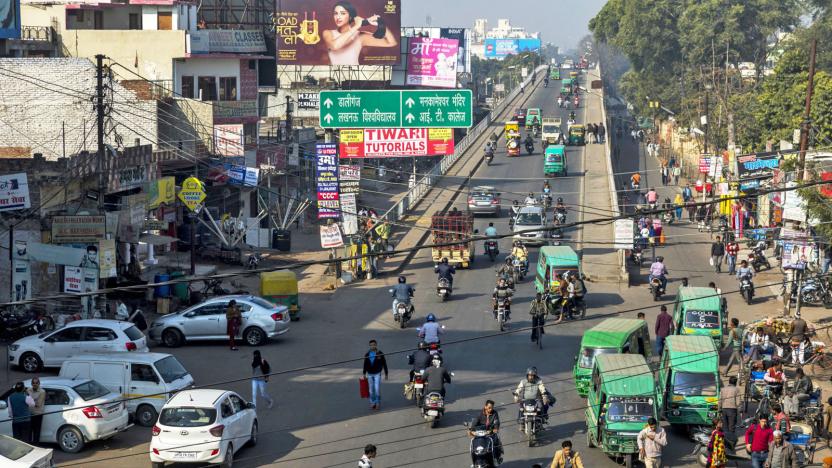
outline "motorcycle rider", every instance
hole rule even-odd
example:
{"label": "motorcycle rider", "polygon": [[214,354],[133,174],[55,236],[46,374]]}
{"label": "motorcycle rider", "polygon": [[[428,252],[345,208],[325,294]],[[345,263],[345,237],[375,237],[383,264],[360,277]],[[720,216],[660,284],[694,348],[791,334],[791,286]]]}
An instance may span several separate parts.
{"label": "motorcycle rider", "polygon": [[493,222],[489,222],[488,226],[485,230],[485,235],[488,237],[496,237],[498,234]]}
{"label": "motorcycle rider", "polygon": [[562,96],[559,96],[557,102],[559,108],[562,108],[564,100],[563,100]]}
{"label": "motorcycle rider", "polygon": [[495,146],[496,146],[495,142],[489,140],[485,143],[484,152],[486,156],[486,157],[491,156],[493,156],[495,150]]}
{"label": "motorcycle rider", "polygon": [[570,111],[569,115],[569,119],[568,120],[574,123],[576,120],[576,116],[574,111]]}
{"label": "motorcycle rider", "polygon": [[529,192],[524,202],[527,205],[533,205],[537,204],[537,200],[532,192]]}
{"label": "motorcycle rider", "polygon": [[663,263],[664,257],[662,256],[658,256],[653,264],[651,264],[650,271],[648,279],[651,283],[654,278],[660,279],[661,285],[661,290],[662,292],[666,291],[667,281],[667,277],[668,271]]}
{"label": "motorcycle rider", "polygon": [[425,390],[426,395],[433,392],[440,393],[444,398],[446,394],[445,383],[451,383],[451,375],[443,365],[441,357],[437,355],[432,358],[431,366],[426,369],[424,377],[426,385]]}
{"label": "motorcycle rider", "polygon": [[531,134],[527,133],[526,137],[524,141],[524,144],[527,149],[529,148],[534,149],[534,139]]}
{"label": "motorcycle rider", "polygon": [[421,328],[419,332],[419,336],[427,345],[440,343],[440,335],[444,334],[442,327],[436,322],[436,318],[433,313],[429,313],[426,318],[426,322]]}
{"label": "motorcycle rider", "polygon": [[546,194],[550,193],[551,189],[551,187],[548,179],[547,178],[544,182],[542,191],[545,195]]}
{"label": "motorcycle rider", "polygon": [[639,173],[635,173],[630,177],[631,183],[631,188],[635,190],[636,188],[637,190],[640,185],[641,176]]}
{"label": "motorcycle rider", "polygon": [[751,292],[754,293],[754,286],[752,280],[754,276],[754,270],[748,264],[747,260],[742,260],[738,268],[736,274],[736,278],[741,282],[746,276],[751,283]]}
{"label": "motorcycle rider", "polygon": [[536,342],[538,338],[537,334],[538,332],[538,327],[540,327],[540,334],[545,334],[543,327],[545,323],[545,319],[548,314],[548,305],[547,300],[544,299],[541,293],[536,293],[536,297],[532,300],[529,313],[532,317],[532,328],[531,341]]}
{"label": "motorcycle rider", "polygon": [[476,419],[472,423],[468,432],[470,437],[475,437],[471,429],[476,429],[480,428],[491,433],[494,448],[493,451],[494,459],[498,464],[502,464],[502,446],[498,434],[500,427],[500,421],[498,413],[494,408],[494,401],[490,400],[486,400],[483,409]]}
{"label": "motorcycle rider", "polygon": [[519,260],[523,263],[525,271],[528,271],[528,252],[527,248],[523,245],[521,241],[517,240],[515,242],[514,240],[511,256]]}
{"label": "motorcycle rider", "polygon": [[511,309],[510,308],[511,298],[513,295],[513,290],[508,285],[505,279],[501,278],[500,279],[492,294],[493,314],[495,321],[497,318],[497,305],[499,300],[506,300],[505,309],[505,313],[506,315],[505,320],[509,322]]}
{"label": "motorcycle rider", "polygon": [[453,290],[453,276],[455,273],[455,267],[449,264],[446,257],[441,259],[441,263],[435,267],[435,271],[438,275],[438,280],[445,279],[448,281],[450,289]]}
{"label": "motorcycle rider", "polygon": [[[539,408],[542,413],[543,420],[547,421],[548,417],[549,399],[549,394],[542,380],[538,376],[536,367],[532,366],[527,369],[525,378],[521,380],[514,392],[514,400],[522,405],[523,401],[528,400],[534,400],[538,402],[542,402],[542,408]],[[522,422],[522,406],[518,415],[518,423]],[[521,426],[521,432],[525,429]]]}
{"label": "motorcycle rider", "polygon": [[564,221],[567,213],[567,209],[564,203],[563,202],[563,198],[559,197],[555,206],[554,211],[556,219],[557,219],[557,213],[561,213],[563,216]]}
{"label": "motorcycle rider", "polygon": [[412,369],[410,372],[410,381],[413,382],[415,373],[426,369],[430,364],[432,356],[428,350],[428,344],[421,340],[418,345],[418,349],[413,354],[409,356],[409,360],[412,364]]}
{"label": "motorcycle rider", "polygon": [[410,304],[410,298],[414,295],[414,290],[412,286],[406,284],[406,278],[403,276],[399,276],[398,280],[398,284],[393,287],[393,292],[392,294],[394,298],[392,306],[392,309],[395,315],[396,307],[398,303],[402,302],[409,306]]}

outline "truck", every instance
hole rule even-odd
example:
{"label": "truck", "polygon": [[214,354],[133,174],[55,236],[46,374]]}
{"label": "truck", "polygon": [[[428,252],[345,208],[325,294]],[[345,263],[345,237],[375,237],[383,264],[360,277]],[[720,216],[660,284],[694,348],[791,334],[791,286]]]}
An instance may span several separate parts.
{"label": "truck", "polygon": [[559,138],[560,138],[562,131],[561,132],[562,119],[558,117],[542,117],[542,129],[541,133],[542,137],[542,142],[544,149],[549,145],[557,144]]}
{"label": "truck", "polygon": [[450,213],[433,215],[431,221],[432,242],[434,245],[455,242],[460,242],[452,245],[441,245],[432,247],[432,259],[435,265],[439,264],[443,258],[447,258],[449,264],[459,268],[468,268],[473,261],[475,253],[475,242],[471,240],[474,233],[474,218],[472,213],[452,212]]}

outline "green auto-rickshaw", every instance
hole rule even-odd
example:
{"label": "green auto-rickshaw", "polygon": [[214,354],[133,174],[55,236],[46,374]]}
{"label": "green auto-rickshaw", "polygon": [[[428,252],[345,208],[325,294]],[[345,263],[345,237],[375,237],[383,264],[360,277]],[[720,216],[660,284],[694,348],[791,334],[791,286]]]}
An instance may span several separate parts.
{"label": "green auto-rickshaw", "polygon": [[644,427],[650,417],[657,418],[654,376],[644,357],[637,354],[603,354],[596,357],[592,373],[585,414],[587,447],[600,447],[606,454],[617,459],[623,459],[625,466],[629,468],[633,467],[638,456],[637,436]]}
{"label": "green auto-rickshaw", "polygon": [[557,67],[552,67],[550,71],[550,79],[556,80],[560,80],[560,69]]}
{"label": "green auto-rickshaw", "polygon": [[298,287],[298,280],[296,275],[293,271],[285,270],[277,270],[279,271],[264,272],[260,273],[260,296],[277,305],[284,305],[288,307],[291,320],[296,321],[300,319],[300,309]]}
{"label": "green auto-rickshaw", "polygon": [[562,145],[552,145],[546,147],[544,155],[544,176],[548,177],[558,175],[567,176],[567,164],[565,151],[565,147]]}
{"label": "green auto-rickshaw", "polygon": [[580,124],[571,124],[568,129],[568,139],[567,141],[568,145],[574,146],[585,145],[585,136],[586,130],[584,125]]}
{"label": "green auto-rickshaw", "polygon": [[714,289],[703,287],[688,287],[679,287],[674,308],[673,318],[675,334],[682,335],[689,335],[708,336],[713,340],[717,349],[721,348],[723,334],[727,331],[727,318],[721,306],[722,301]]}
{"label": "green auto-rickshaw", "polygon": [[531,131],[532,128],[537,126],[539,130],[541,123],[542,116],[540,108],[528,108],[526,115],[525,126],[527,131]]}
{"label": "green auto-rickshaw", "polygon": [[564,94],[568,95],[572,93],[573,87],[573,80],[568,78],[562,80],[561,84],[562,86],[561,93]]}
{"label": "green auto-rickshaw", "polygon": [[639,354],[648,359],[652,353],[649,331],[646,321],[638,319],[609,318],[588,330],[582,336],[580,348],[573,367],[573,376],[578,394],[582,397],[586,397],[589,390],[591,373],[597,356],[604,354]]}
{"label": "green auto-rickshaw", "polygon": [[580,260],[577,253],[570,246],[542,246],[539,251],[535,280],[535,287],[537,292],[542,293],[546,291],[558,291],[560,287],[560,282],[566,272],[579,276],[582,274]]}
{"label": "green auto-rickshaw", "polygon": [[691,425],[709,425],[718,414],[719,406],[719,356],[712,339],[706,336],[683,335],[673,335],[666,338],[658,372],[658,406],[663,417],[672,424]]}

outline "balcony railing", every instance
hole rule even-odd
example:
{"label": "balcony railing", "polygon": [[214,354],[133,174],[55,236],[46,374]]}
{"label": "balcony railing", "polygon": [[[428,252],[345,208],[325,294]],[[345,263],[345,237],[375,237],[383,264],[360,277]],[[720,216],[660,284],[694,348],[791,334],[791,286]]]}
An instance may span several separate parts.
{"label": "balcony railing", "polygon": [[50,26],[21,26],[21,40],[38,41],[53,43],[55,36],[53,28]]}

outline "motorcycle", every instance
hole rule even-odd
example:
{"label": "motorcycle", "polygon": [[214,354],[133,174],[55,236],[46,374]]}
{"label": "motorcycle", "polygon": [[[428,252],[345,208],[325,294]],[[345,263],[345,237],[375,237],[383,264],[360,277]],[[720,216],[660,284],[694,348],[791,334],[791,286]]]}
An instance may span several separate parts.
{"label": "motorcycle", "polygon": [[[711,428],[704,426],[698,426],[691,432],[691,438],[695,443],[695,447],[691,453],[702,467],[706,467],[708,459],[708,447],[710,440]],[[748,455],[744,444],[740,442],[732,435],[727,435],[724,439],[726,456],[727,460],[750,460],[750,455]],[[736,429],[737,434],[741,433],[745,429],[753,422],[753,418],[747,418]]]}
{"label": "motorcycle", "polygon": [[557,103],[559,108],[563,108],[563,99],[559,98],[558,97]]}
{"label": "motorcycle", "polygon": [[652,278],[650,281],[650,292],[654,299],[654,301],[660,301],[661,297],[664,292],[661,287],[661,280],[658,278]]}
{"label": "motorcycle", "polygon": [[[415,312],[415,307],[409,298],[405,303],[394,299],[393,310],[394,320],[399,324],[402,329],[406,327],[410,319]],[[390,288],[389,292],[393,294],[394,290]]]}
{"label": "motorcycle", "polygon": [[756,245],[752,248],[752,252],[749,254],[748,259],[749,265],[753,268],[755,272],[759,272],[764,266],[767,270],[772,268],[771,264],[767,258],[764,253],[765,247],[766,249],[765,243],[762,241]]}
{"label": "motorcycle", "polygon": [[552,245],[556,246],[561,245],[561,241],[563,240],[563,233],[562,229],[556,227],[551,230],[550,237],[551,235],[550,245]]}
{"label": "motorcycle", "polygon": [[513,262],[513,281],[515,284],[523,280],[526,274],[526,267],[525,262],[518,259],[514,257]]}
{"label": "motorcycle", "polygon": [[473,435],[470,444],[471,468],[496,468],[503,461],[496,458],[496,445],[493,432],[480,427],[471,428],[469,422],[466,422],[465,425]]}
{"label": "motorcycle", "polygon": [[424,376],[425,370],[424,369],[414,372],[413,391],[413,398],[417,406],[421,408],[423,405],[424,386],[425,386],[424,380]]}
{"label": "motorcycle", "polygon": [[440,420],[444,413],[444,398],[439,392],[431,392],[424,397],[424,402],[422,406],[422,411],[424,419],[428,422],[431,428],[436,428],[438,425]]}
{"label": "motorcycle", "polygon": [[[566,319],[585,318],[587,308],[584,299],[577,299],[570,305],[565,317],[559,317]],[[559,297],[556,303],[557,309],[556,308],[557,313],[562,314],[566,299]]]}
{"label": "motorcycle", "polygon": [[497,309],[496,318],[498,322],[499,328],[500,331],[504,331],[506,322],[507,312],[510,306],[510,298],[497,298]]}
{"label": "motorcycle", "polygon": [[50,317],[36,313],[30,310],[23,310],[19,311],[12,311],[0,314],[0,340],[12,342],[25,337],[43,332],[54,328],[54,324]]}
{"label": "motorcycle", "polygon": [[539,128],[536,126],[534,126],[532,132],[533,137],[537,138],[539,134]]}
{"label": "motorcycle", "polygon": [[801,303],[808,305],[817,305],[822,304],[827,307],[832,306],[832,292],[827,281],[823,278],[819,277],[809,277],[803,280],[800,292],[801,296]]}
{"label": "motorcycle", "polygon": [[498,244],[496,240],[489,240],[485,242],[485,250],[491,261],[494,262],[499,252],[498,248]]}
{"label": "motorcycle", "polygon": [[544,210],[548,210],[551,207],[552,203],[552,198],[549,194],[545,194],[541,197],[543,208],[544,206]]}
{"label": "motorcycle", "polygon": [[443,302],[448,299],[452,291],[450,281],[446,278],[439,278],[437,286],[437,294]]}
{"label": "motorcycle", "polygon": [[529,142],[525,144],[525,147],[529,155],[533,154],[534,148],[534,144],[531,142]]}
{"label": "motorcycle", "polygon": [[523,400],[521,408],[521,419],[520,424],[521,430],[525,433],[529,447],[533,447],[536,442],[537,436],[543,429],[544,422],[541,409],[538,400],[532,400]]}
{"label": "motorcycle", "polygon": [[493,150],[485,153],[485,160],[487,165],[490,166],[493,160],[494,156]]}
{"label": "motorcycle", "polygon": [[235,281],[232,280],[232,285],[237,289],[232,292],[222,286],[222,279],[209,279],[203,281],[203,288],[199,291],[190,291],[190,301],[191,305],[202,303],[207,298],[213,296],[223,296],[232,294],[237,295],[248,295],[249,291],[239,288]]}
{"label": "motorcycle", "polygon": [[740,291],[742,296],[746,301],[747,305],[751,305],[752,303],[754,291],[754,286],[752,281],[749,275],[744,275],[740,280]]}
{"label": "motorcycle", "polygon": [[555,211],[555,218],[556,224],[565,224],[566,220],[566,213],[562,211]]}
{"label": "motorcycle", "polygon": [[635,266],[641,267],[643,263],[643,248],[638,244],[638,240],[637,238],[634,247],[630,253],[630,260]]}

